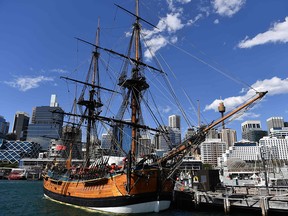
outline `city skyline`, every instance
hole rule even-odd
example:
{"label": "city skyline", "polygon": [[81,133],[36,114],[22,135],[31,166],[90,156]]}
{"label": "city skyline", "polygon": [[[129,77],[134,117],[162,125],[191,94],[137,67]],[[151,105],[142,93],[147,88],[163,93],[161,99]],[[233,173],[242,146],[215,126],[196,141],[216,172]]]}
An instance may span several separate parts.
{"label": "city skyline", "polygon": [[[208,124],[220,116],[217,109],[221,98],[228,110],[252,95],[253,89],[257,91],[269,91],[264,100],[239,118],[230,123],[226,127],[235,129],[239,138],[241,129],[240,124],[247,120],[260,120],[266,131],[266,120],[273,116],[279,116],[287,118],[287,73],[288,63],[285,58],[288,34],[287,1],[283,0],[250,1],[240,0],[224,5],[222,0],[216,0],[207,2],[183,0],[171,1],[140,1],[141,11],[140,15],[158,27],[157,31],[148,25],[143,24],[144,33],[154,52],[150,53],[143,49],[146,62],[152,63],[151,55],[158,54],[166,60],[173,73],[169,70],[165,71],[174,87],[178,97],[187,113],[188,118],[193,125],[197,125],[197,112],[192,104],[198,100],[202,114],[201,121]],[[73,37],[78,37],[91,42],[95,42],[95,32],[100,18],[101,35],[100,40],[101,46],[113,49],[120,52],[127,49],[123,42],[130,31],[132,22],[134,18],[117,8],[114,3],[121,5],[130,11],[134,11],[134,1],[100,1],[101,4],[88,0],[86,4],[76,1],[41,1],[29,0],[24,3],[19,0],[11,2],[3,2],[1,6],[0,21],[4,33],[0,35],[0,70],[1,74],[0,91],[6,93],[1,97],[4,104],[0,114],[10,123],[10,132],[13,124],[13,117],[17,111],[27,112],[31,116],[33,107],[40,106],[48,106],[50,94],[56,94],[60,106],[67,111],[71,109],[74,95],[73,86],[60,79],[61,75],[83,78],[83,74],[87,71],[92,48],[77,41]],[[180,110],[176,108],[175,101],[170,101],[159,94],[159,110],[166,122],[170,114],[180,115]],[[186,131],[188,127],[182,117],[182,130]],[[120,35],[123,41],[115,40]]]}
{"label": "city skyline", "polygon": [[[282,122],[282,124],[278,122],[278,126],[283,124],[283,128],[284,127],[284,123],[286,123],[285,118],[282,116],[272,116],[268,118],[267,118],[265,122],[264,123],[259,120],[256,119],[252,120],[248,119],[239,123],[242,129],[237,132],[234,128],[230,128],[228,127],[225,129],[231,129],[236,131],[237,142],[243,139],[243,125],[247,124],[251,123],[250,124],[254,123],[255,124],[259,123],[259,126],[255,127],[258,129],[262,129],[268,132],[269,135],[269,129],[268,131],[269,125],[271,120],[276,119],[279,121],[279,118]],[[176,117],[177,119],[177,127],[180,126],[179,129],[181,128],[181,116],[176,115],[174,114],[170,114],[166,120],[166,125],[163,126],[172,127],[176,125]],[[57,95],[53,94],[52,94],[50,98],[50,106],[58,106],[57,99]],[[9,131],[8,133],[13,133],[13,129],[14,123],[9,122]],[[188,131],[187,130],[189,129],[183,131],[182,129],[180,130],[182,137],[182,139],[185,139],[185,135]],[[31,123],[33,114],[30,115],[26,113],[24,114],[30,117],[29,123]],[[218,126],[218,132],[221,133],[222,128]],[[25,113],[18,110],[15,114],[15,116],[19,113]],[[266,130],[264,129],[263,128],[263,125],[268,128]],[[101,135],[108,133],[108,131],[104,133]],[[43,105],[47,107],[49,106],[47,105]],[[33,112],[34,108],[33,110],[32,108],[32,114]],[[11,132],[10,130],[11,128],[12,130]],[[38,106],[41,107],[43,106]]]}

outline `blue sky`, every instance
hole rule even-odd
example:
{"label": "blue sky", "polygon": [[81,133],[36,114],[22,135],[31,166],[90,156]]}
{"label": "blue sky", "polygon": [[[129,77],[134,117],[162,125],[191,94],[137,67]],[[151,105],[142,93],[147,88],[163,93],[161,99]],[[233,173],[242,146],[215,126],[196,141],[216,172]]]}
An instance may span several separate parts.
{"label": "blue sky", "polygon": [[[227,126],[240,132],[240,124],[246,120],[260,120],[264,129],[266,129],[266,119],[273,116],[282,116],[287,122],[288,66],[288,2],[284,0],[256,0],[250,1],[238,0],[146,0],[140,2],[141,16],[158,27],[156,30],[144,23],[142,27],[146,41],[150,46],[150,53],[144,48],[144,55],[147,62],[153,64],[152,56],[156,56],[161,62],[178,96],[192,123],[197,125],[197,117],[189,101],[183,92],[183,89],[194,104],[199,100],[204,122],[210,122],[219,117],[217,110],[219,99],[223,100],[228,110],[256,93],[248,87],[251,86],[258,91],[269,91],[268,95],[252,109]],[[101,33],[100,40],[100,45],[123,53],[127,48],[125,41],[131,29],[132,17],[116,7],[114,3],[118,4],[129,10],[134,12],[134,0],[123,1],[117,0],[88,0],[84,1],[68,0],[25,0],[0,0],[0,76],[1,105],[0,114],[10,122],[10,132],[12,127],[14,115],[17,111],[25,111],[31,116],[33,107],[49,105],[51,94],[57,94],[59,105],[66,111],[70,111],[74,94],[69,84],[58,77],[63,76],[69,76],[75,78],[85,78],[84,74],[88,69],[90,56],[92,48],[74,39],[75,36],[94,43],[98,19],[100,18]],[[181,113],[171,101],[162,98],[157,101],[164,119],[168,119],[169,115]],[[186,127],[183,120],[183,131]]]}

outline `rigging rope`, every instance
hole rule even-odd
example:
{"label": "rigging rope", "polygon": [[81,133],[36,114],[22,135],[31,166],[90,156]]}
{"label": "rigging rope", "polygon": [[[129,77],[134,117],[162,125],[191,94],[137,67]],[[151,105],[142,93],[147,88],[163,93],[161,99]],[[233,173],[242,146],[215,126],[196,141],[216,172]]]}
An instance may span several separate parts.
{"label": "rigging rope", "polygon": [[[164,81],[165,82],[167,87],[168,87],[168,92],[169,90],[170,94],[176,103],[176,104],[178,108],[182,114],[185,120],[189,127],[192,127],[192,125],[187,115],[176,94],[168,77],[166,73],[163,73]],[[142,33],[141,36],[148,50],[155,61],[155,62],[159,68],[161,68],[162,71],[164,71],[162,66],[160,63],[160,62],[155,55],[154,56],[151,50],[150,50],[146,40],[145,41],[145,37]],[[174,77],[176,77],[171,68],[165,60],[161,54],[159,54],[161,58],[164,62],[165,64],[168,68],[171,73],[172,73]]]}
{"label": "rigging rope", "polygon": [[250,89],[255,90],[253,91],[257,92],[259,92],[255,89],[250,85],[239,79],[237,79],[233,77],[227,73],[220,69],[212,65],[200,58],[183,49],[168,41],[167,42],[168,44],[181,51],[191,57],[200,62],[204,64],[228,78],[235,82],[246,86]]}

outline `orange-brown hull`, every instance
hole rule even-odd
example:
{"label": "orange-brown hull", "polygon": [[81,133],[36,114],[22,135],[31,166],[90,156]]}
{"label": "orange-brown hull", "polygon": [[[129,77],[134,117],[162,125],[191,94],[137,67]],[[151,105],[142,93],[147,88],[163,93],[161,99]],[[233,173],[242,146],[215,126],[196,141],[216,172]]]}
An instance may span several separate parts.
{"label": "orange-brown hull", "polygon": [[[44,177],[44,194],[52,199],[66,203],[89,208],[107,211],[113,210],[113,212],[117,212],[117,207],[122,208],[118,212],[126,213],[135,212],[133,207],[137,206],[138,212],[140,208],[139,205],[145,204],[144,211],[139,212],[148,212],[149,203],[153,205],[163,201],[165,203],[164,207],[159,206],[159,211],[169,207],[171,199],[173,187],[172,181],[168,181],[161,180],[158,169],[150,169],[146,170],[136,171],[131,174],[130,192],[127,188],[127,175],[124,173],[119,174],[106,178],[102,178],[87,180],[56,180],[47,176]],[[157,211],[157,206],[152,206],[151,209]]]}

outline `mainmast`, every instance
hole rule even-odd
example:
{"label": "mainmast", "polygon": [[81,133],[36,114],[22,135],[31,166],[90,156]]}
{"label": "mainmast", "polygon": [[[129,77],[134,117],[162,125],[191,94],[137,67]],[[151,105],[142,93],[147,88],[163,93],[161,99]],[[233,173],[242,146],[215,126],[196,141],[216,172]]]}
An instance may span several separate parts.
{"label": "mainmast", "polygon": [[[131,122],[134,123],[138,123],[139,117],[139,92],[136,87],[132,89],[131,107],[132,111],[131,118]],[[135,42],[135,57],[136,61],[140,61],[139,54],[140,33],[139,16],[139,2],[140,1],[136,0],[136,20],[134,25],[135,39],[134,44]],[[131,152],[132,156],[135,156],[136,152],[137,140],[137,128],[133,126],[132,131],[132,135]],[[139,73],[140,68],[138,63],[136,63],[134,68],[132,70],[132,79],[137,80]]]}
{"label": "mainmast", "polygon": [[[134,65],[131,73],[131,77],[119,83],[120,86],[127,88],[131,95],[131,123],[135,125],[139,124],[139,121],[141,113],[141,108],[140,103],[142,95],[142,91],[146,90],[149,86],[146,81],[145,77],[142,75],[141,71],[143,64],[141,61],[141,54],[140,33],[141,25],[140,27],[139,6],[139,2],[140,1],[136,0],[136,9],[135,7],[136,13],[135,15],[136,19],[133,25],[133,29],[132,36],[134,48],[135,55],[134,60]],[[131,151],[132,157],[136,157],[138,135],[139,136],[137,127],[133,126],[131,135],[132,139],[131,146]]]}

